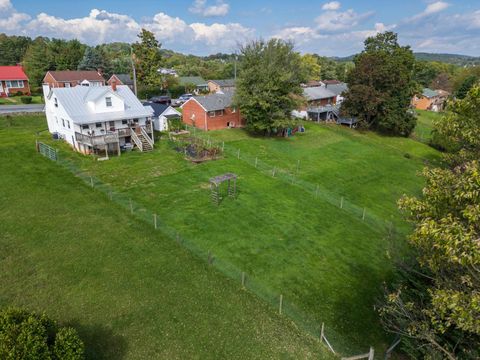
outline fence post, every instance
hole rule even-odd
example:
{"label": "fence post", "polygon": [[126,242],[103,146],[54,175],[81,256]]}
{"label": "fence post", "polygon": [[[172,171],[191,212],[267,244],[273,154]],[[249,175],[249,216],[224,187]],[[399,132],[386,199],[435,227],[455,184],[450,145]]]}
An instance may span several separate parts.
{"label": "fence post", "polygon": [[321,328],[320,341],[323,342],[324,334],[324,323],[322,322]]}
{"label": "fence post", "polygon": [[297,167],[296,172],[298,175],[300,163],[300,160],[297,160]]}
{"label": "fence post", "polygon": [[130,211],[132,216],[134,213],[133,208],[133,204],[131,199],[129,199]]}
{"label": "fence post", "polygon": [[318,198],[319,189],[319,185],[316,186],[315,198]]}
{"label": "fence post", "polygon": [[258,157],[256,157],[255,160],[255,168],[257,168],[258,162]]}
{"label": "fence post", "polygon": [[238,149],[237,156],[238,159],[240,159],[240,149]]}
{"label": "fence post", "polygon": [[374,348],[372,347],[370,347],[368,360],[374,360]]}
{"label": "fence post", "polygon": [[109,198],[112,202],[113,198],[113,194],[111,190],[109,192]]}
{"label": "fence post", "polygon": [[222,152],[224,152],[224,149],[225,143],[223,140],[222,145]]}
{"label": "fence post", "polygon": [[276,168],[274,167],[272,171],[272,177],[275,177],[275,172]]}
{"label": "fence post", "polygon": [[157,229],[157,214],[154,214],[154,228]]}
{"label": "fence post", "polygon": [[366,208],[364,208],[363,211],[362,219],[364,222],[366,213]]}
{"label": "fence post", "polygon": [[283,300],[283,296],[281,293],[279,300],[279,314],[282,315]]}
{"label": "fence post", "polygon": [[245,272],[242,272],[241,277],[241,281],[243,289],[245,286]]}
{"label": "fence post", "polygon": [[344,198],[342,195],[341,199],[340,208],[343,209]]}
{"label": "fence post", "polygon": [[92,189],[94,186],[93,178],[91,175],[90,177],[90,182]]}

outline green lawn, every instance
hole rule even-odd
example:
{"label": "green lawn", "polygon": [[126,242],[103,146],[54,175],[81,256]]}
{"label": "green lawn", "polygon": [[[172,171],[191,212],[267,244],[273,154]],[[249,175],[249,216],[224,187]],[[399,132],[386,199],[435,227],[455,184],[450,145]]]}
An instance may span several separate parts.
{"label": "green lawn", "polygon": [[[45,128],[45,120],[40,116],[0,118],[0,245],[0,306],[15,305],[38,311],[46,311],[49,316],[76,327],[85,341],[90,359],[281,359],[327,358],[331,357],[319,342],[299,329],[287,317],[277,315],[272,308],[249,292],[241,289],[240,279],[229,280],[212,267],[157,231],[149,224],[138,220],[102,193],[90,188],[64,168],[36,153],[34,148],[35,132]],[[134,153],[99,166],[97,172],[129,164],[123,181],[120,172],[111,175],[111,180],[116,180],[118,189],[134,189],[133,178],[143,178],[146,166],[152,167],[149,177],[162,181],[162,191],[139,182],[136,197],[158,193],[164,199],[155,206],[173,212],[171,219],[186,220],[185,229],[197,221],[182,215],[185,205],[176,209],[175,202],[167,204],[168,197],[175,199],[175,187],[180,202],[186,197],[182,193],[194,189],[186,189],[169,182],[177,180],[189,183],[177,174],[199,176],[193,167],[185,164],[177,155],[164,149],[146,156]],[[247,179],[242,178],[242,192],[239,201],[216,209],[202,202],[204,190],[197,190],[199,200],[191,205],[205,206],[205,212],[231,211],[247,197]],[[225,244],[239,237],[234,226],[233,236],[212,234],[213,238]],[[85,158],[85,164],[98,165]]]}
{"label": "green lawn", "polygon": [[[24,104],[21,101],[21,96],[15,96],[11,97],[5,98],[0,98],[0,105],[20,105]],[[30,104],[44,104],[42,96],[32,96],[32,103]]]}
{"label": "green lawn", "polygon": [[431,140],[431,133],[433,129],[433,125],[434,121],[441,118],[445,114],[430,111],[416,110],[417,114],[417,126],[414,132],[413,136],[419,140],[426,143]]}
{"label": "green lawn", "polygon": [[[200,135],[226,144],[225,159],[196,165],[188,162],[165,141],[158,143],[154,152],[146,154],[135,152],[103,162],[75,154],[65,145],[55,143],[61,150],[60,156],[71,160],[80,168],[135,202],[147,214],[157,213],[161,223],[179,232],[189,245],[203,254],[210,251],[220,269],[237,279],[243,270],[255,290],[275,306],[280,293],[284,296],[284,303],[316,324],[325,322],[329,338],[335,347],[348,355],[366,351],[371,344],[378,349],[384,348],[391,339],[381,331],[374,305],[381,296],[383,283],[393,277],[392,256],[401,256],[405,235],[409,230],[397,210],[396,201],[404,194],[419,194],[423,184],[417,173],[426,163],[439,161],[439,154],[429,147],[411,139],[382,137],[371,133],[362,133],[345,128],[307,124],[307,132],[289,139],[252,137],[242,130],[225,130]],[[239,175],[237,200],[225,199],[218,208],[211,203],[208,178],[232,171]],[[394,224],[392,237],[387,234],[390,222]],[[343,196],[345,206],[339,208]],[[362,221],[363,208],[367,217]],[[271,177],[274,166],[277,174]],[[48,141],[46,133],[41,139]]]}

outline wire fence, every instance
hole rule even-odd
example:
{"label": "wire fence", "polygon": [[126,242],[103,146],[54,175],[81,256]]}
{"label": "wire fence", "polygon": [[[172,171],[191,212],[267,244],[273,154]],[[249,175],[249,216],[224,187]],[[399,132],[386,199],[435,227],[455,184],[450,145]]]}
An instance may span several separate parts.
{"label": "wire fence", "polygon": [[[62,150],[55,149],[50,147],[49,152],[54,151],[56,155],[54,159],[41,152],[41,154],[48,157],[83,181],[89,187],[94,191],[101,193],[108,199],[130,213],[134,217],[148,225],[172,241],[185,248],[193,254],[243,287],[268,303],[281,315],[287,316],[308,333],[322,341],[331,352],[338,355],[355,353],[354,348],[332,328],[327,329],[322,321],[314,320],[281,293],[269,289],[261,280],[257,279],[228,261],[223,260],[210,250],[201,246],[196,242],[183,235],[165,219],[134,200],[127,194],[119,192],[87,171],[79,168],[67,155],[63,156],[58,155]],[[324,200],[341,207],[352,216],[370,226],[378,227],[381,220],[366,210],[351,203],[342,198],[341,200],[322,191],[308,183],[297,180],[290,174],[282,169],[272,168],[257,159],[252,159],[244,156],[234,147],[219,143],[215,144],[230,154],[236,154],[238,158],[250,163],[263,173],[267,174],[271,172],[271,176],[296,186],[302,186],[312,193],[312,197]],[[367,350],[370,345],[364,346]],[[211,142],[209,146],[214,146]]]}

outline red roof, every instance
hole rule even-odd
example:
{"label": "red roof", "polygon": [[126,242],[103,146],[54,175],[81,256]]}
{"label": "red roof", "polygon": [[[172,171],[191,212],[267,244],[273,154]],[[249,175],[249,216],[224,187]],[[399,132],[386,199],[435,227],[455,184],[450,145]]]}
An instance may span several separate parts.
{"label": "red roof", "polygon": [[22,66],[0,66],[0,80],[28,80],[28,78],[24,71]]}
{"label": "red roof", "polygon": [[106,80],[96,71],[71,71],[65,70],[67,71],[49,71],[49,72],[55,80],[60,82],[81,81],[85,80],[90,81],[99,81],[103,82]]}

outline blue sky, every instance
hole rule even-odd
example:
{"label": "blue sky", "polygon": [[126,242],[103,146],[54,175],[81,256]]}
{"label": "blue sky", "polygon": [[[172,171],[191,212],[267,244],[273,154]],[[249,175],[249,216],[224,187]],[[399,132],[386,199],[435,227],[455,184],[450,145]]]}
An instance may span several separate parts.
{"label": "blue sky", "polygon": [[266,0],[249,1],[233,0],[96,0],[61,1],[43,0],[0,0],[0,33],[36,36],[40,35],[68,39],[75,38],[92,45],[103,42],[124,41],[135,41],[136,34],[144,27],[154,32],[165,48],[183,52],[204,55],[217,52],[234,52],[239,44],[252,39],[277,37],[294,41],[298,50],[302,52],[314,52],[328,56],[346,56],[361,50],[364,39],[381,31],[390,30],[398,32],[402,43],[411,45],[415,51],[459,53],[480,56],[480,1],[476,0],[356,0],[332,1],[298,0],[294,1]]}

